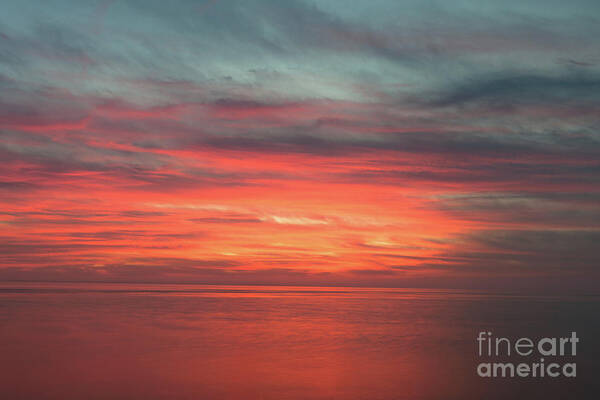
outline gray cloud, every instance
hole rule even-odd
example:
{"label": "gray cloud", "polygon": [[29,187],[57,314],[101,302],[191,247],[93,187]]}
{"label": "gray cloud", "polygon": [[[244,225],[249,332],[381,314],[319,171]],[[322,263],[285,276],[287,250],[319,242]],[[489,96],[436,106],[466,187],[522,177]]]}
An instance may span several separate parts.
{"label": "gray cloud", "polygon": [[435,106],[462,106],[472,104],[498,108],[508,108],[512,106],[525,103],[546,104],[557,104],[571,103],[584,105],[590,102],[598,106],[600,102],[600,77],[593,74],[580,73],[561,76],[550,76],[527,74],[510,74],[504,73],[504,75],[478,78],[474,78],[451,89],[446,93],[441,93],[437,98],[433,98],[430,103]]}

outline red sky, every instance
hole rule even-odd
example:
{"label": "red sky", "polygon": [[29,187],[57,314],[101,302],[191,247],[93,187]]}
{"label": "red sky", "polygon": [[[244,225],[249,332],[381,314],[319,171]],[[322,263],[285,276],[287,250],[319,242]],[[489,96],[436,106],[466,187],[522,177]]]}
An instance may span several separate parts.
{"label": "red sky", "polygon": [[[32,10],[5,22],[0,40],[9,57],[0,60],[0,249],[0,279],[168,282],[532,288],[583,285],[598,278],[596,242],[600,237],[600,149],[597,132],[600,76],[594,63],[584,57],[595,44],[584,40],[568,46],[562,28],[548,24],[526,26],[497,17],[492,10],[479,10],[493,21],[486,35],[480,35],[476,16],[470,25],[450,13],[424,32],[408,20],[404,30],[386,23],[383,13],[365,21],[350,13],[336,15],[326,6],[309,8],[296,1],[286,5],[271,4],[261,16],[264,30],[257,30],[255,12],[236,4],[215,3],[190,19],[184,4],[166,13],[151,7],[138,11],[136,23],[127,23],[134,9],[114,1],[101,10],[74,8],[68,12]],[[421,10],[418,18],[428,19],[431,15]],[[296,24],[305,17],[311,24]]]}

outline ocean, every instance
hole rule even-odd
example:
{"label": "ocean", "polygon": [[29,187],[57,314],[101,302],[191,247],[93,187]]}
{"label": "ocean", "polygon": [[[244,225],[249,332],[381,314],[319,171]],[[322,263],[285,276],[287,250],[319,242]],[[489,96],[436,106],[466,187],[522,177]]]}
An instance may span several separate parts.
{"label": "ocean", "polygon": [[[352,399],[577,399],[598,398],[597,376],[600,335],[600,297],[595,295],[534,295],[461,290],[321,287],[189,285],[90,283],[43,283],[9,282],[0,284],[0,342],[1,350],[0,391],[5,399],[126,399],[130,400],[175,399]],[[519,338],[568,337],[575,331],[579,339],[576,356],[546,357],[546,362],[576,362],[577,377],[480,377],[476,369],[481,362],[496,361],[479,355],[477,336],[488,331],[495,337]],[[539,356],[523,357],[514,354],[501,360],[530,363],[539,361]]]}

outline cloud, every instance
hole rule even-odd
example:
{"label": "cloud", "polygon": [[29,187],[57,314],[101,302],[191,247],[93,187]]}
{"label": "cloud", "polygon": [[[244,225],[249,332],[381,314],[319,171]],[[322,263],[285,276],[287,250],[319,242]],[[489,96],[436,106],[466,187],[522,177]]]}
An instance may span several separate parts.
{"label": "cloud", "polygon": [[464,106],[472,104],[498,108],[507,108],[515,105],[532,103],[541,104],[564,103],[585,104],[591,102],[597,106],[600,99],[599,93],[600,85],[600,77],[593,74],[578,73],[561,76],[550,76],[526,74],[505,74],[504,75],[479,78],[472,79],[455,87],[433,99],[430,103],[435,106]]}
{"label": "cloud", "polygon": [[434,200],[434,206],[446,212],[453,214],[462,219],[507,225],[524,226],[535,224],[551,227],[594,227],[600,215],[600,211],[597,206],[600,197],[599,193],[574,192],[570,193],[529,193],[491,192],[493,193],[445,195]]}
{"label": "cloud", "polygon": [[392,276],[398,274],[397,270],[371,269],[358,269],[356,270],[349,270],[348,272],[352,274],[367,276]]}
{"label": "cloud", "polygon": [[222,1],[199,4],[191,1],[130,0],[97,4],[60,0],[34,7],[5,6],[0,17],[0,216],[3,275],[13,278],[220,282],[230,283],[454,285],[527,275],[555,279],[558,275],[578,282],[598,264],[591,247],[598,229],[600,86],[596,20],[597,3],[578,0],[567,3],[551,0],[541,7],[513,0],[491,4],[465,1],[450,6],[441,2],[359,2],[350,7],[339,1]]}
{"label": "cloud", "polygon": [[226,218],[218,217],[206,217],[202,218],[191,218],[190,221],[202,224],[242,224],[255,223],[259,223],[263,222],[261,219],[257,218],[232,217],[224,217]]}
{"label": "cloud", "polygon": [[324,225],[328,224],[328,221],[320,219],[311,218],[305,217],[293,217],[272,215],[270,216],[264,217],[264,220],[270,220],[278,224],[291,225]]}

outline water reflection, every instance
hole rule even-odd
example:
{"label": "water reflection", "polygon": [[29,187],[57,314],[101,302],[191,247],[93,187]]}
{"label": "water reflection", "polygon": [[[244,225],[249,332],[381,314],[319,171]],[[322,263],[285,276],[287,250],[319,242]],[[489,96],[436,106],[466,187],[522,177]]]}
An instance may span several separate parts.
{"label": "water reflection", "polygon": [[[174,285],[82,284],[35,284],[13,283],[0,286],[0,335],[3,356],[1,393],[12,399],[385,399],[519,398],[527,394],[554,398],[575,393],[581,398],[591,392],[593,379],[584,371],[593,364],[591,337],[599,332],[596,317],[599,303],[595,297],[555,298],[436,290]],[[475,333],[482,328],[509,335],[535,336],[579,330],[583,345],[578,381],[487,382],[475,376]]]}

